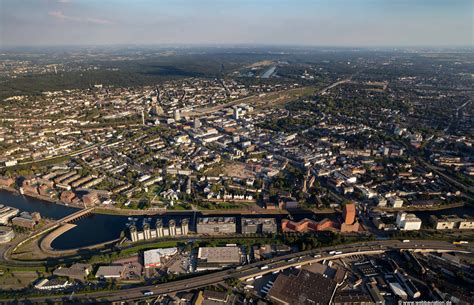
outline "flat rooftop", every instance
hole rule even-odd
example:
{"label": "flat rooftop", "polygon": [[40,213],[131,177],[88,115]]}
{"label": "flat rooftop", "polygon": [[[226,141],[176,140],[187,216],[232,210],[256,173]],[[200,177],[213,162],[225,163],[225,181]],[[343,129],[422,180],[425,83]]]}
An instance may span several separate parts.
{"label": "flat rooftop", "polygon": [[212,224],[231,223],[235,223],[236,221],[235,217],[205,217],[201,218],[198,218],[198,224]]}
{"label": "flat rooftop", "polygon": [[240,248],[236,246],[231,246],[227,247],[200,247],[198,251],[198,259],[203,260],[209,263],[240,263],[241,255]]}
{"label": "flat rooftop", "polygon": [[147,265],[161,263],[161,259],[164,258],[175,255],[178,251],[176,247],[171,247],[173,248],[164,248],[148,250],[144,252],[144,262],[145,266]]}

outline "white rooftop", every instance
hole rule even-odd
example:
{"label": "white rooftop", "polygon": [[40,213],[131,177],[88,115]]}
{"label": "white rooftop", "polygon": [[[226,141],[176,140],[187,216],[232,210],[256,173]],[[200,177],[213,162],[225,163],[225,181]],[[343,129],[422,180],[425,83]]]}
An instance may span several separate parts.
{"label": "white rooftop", "polygon": [[175,247],[171,247],[173,248],[163,248],[148,250],[144,252],[144,264],[145,266],[154,264],[158,264],[161,262],[161,258],[168,257],[176,254],[177,252],[177,248]]}

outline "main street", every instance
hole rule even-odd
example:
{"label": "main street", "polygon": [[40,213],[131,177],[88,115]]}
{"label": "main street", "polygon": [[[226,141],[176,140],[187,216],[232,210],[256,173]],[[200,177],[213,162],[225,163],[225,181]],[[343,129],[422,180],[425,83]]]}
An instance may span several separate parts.
{"label": "main street", "polygon": [[[365,242],[321,248],[291,254],[267,260],[254,263],[237,268],[233,268],[204,275],[197,275],[190,278],[157,285],[150,285],[119,290],[113,291],[103,291],[84,293],[77,293],[70,299],[66,296],[46,296],[18,299],[39,302],[63,302],[67,301],[92,302],[106,301],[106,302],[142,299],[151,298],[142,294],[146,291],[151,292],[155,295],[174,293],[194,289],[222,282],[229,278],[248,279],[265,273],[269,273],[296,266],[303,265],[328,259],[337,259],[352,255],[375,254],[381,253],[392,250],[435,251],[448,251],[473,252],[472,245],[454,245],[443,241],[421,240],[415,240],[407,242],[402,242],[398,240],[388,240],[386,241],[379,241]],[[342,253],[335,255],[329,254],[329,251],[337,251]],[[262,271],[261,267],[265,265],[269,267]],[[13,299],[8,299],[7,301],[13,301]]]}

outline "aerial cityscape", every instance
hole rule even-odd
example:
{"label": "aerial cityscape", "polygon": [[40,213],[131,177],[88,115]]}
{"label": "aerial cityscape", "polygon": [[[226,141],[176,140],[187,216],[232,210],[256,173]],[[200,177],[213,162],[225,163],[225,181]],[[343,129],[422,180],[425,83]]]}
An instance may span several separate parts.
{"label": "aerial cityscape", "polygon": [[[474,66],[473,3],[455,0],[449,8],[443,1],[350,1],[275,1],[274,13],[266,12],[270,1],[165,1],[161,4],[140,0],[133,4],[122,1],[18,1],[0,0],[0,304],[337,304],[474,304],[474,116]],[[316,28],[334,13],[340,21],[330,21],[325,35]],[[410,29],[391,14],[414,18]],[[349,25],[350,38],[336,28]],[[380,13],[371,20],[363,19],[374,11]]]}

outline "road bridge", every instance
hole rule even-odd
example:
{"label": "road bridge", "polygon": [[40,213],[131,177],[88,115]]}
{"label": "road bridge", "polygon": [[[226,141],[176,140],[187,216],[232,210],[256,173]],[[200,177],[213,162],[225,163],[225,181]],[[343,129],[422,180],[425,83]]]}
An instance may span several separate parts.
{"label": "road bridge", "polygon": [[14,253],[18,248],[30,241],[65,224],[71,223],[81,218],[86,217],[93,212],[95,207],[90,207],[88,208],[79,210],[61,219],[55,221],[46,225],[40,230],[32,235],[21,241],[13,247],[6,251],[5,250],[4,257],[7,261],[10,253]]}
{"label": "road bridge", "polygon": [[82,218],[86,217],[92,213],[95,208],[96,207],[91,207],[83,209],[82,209],[75,212],[74,213],[64,217],[64,218],[57,220],[56,223],[60,224],[71,223],[76,221]]}

